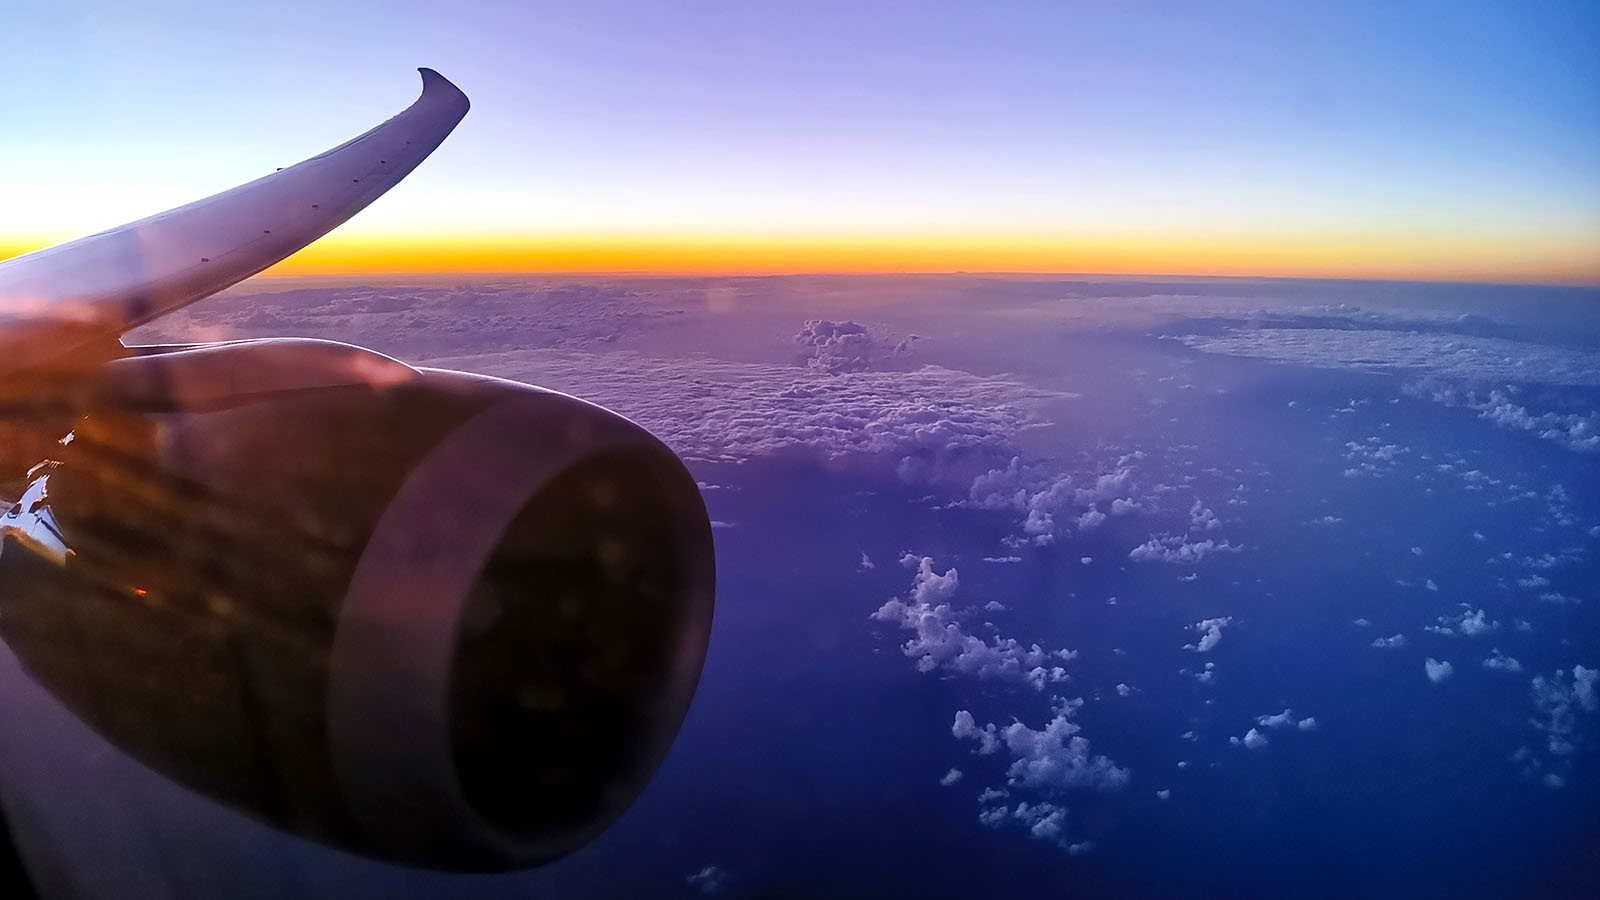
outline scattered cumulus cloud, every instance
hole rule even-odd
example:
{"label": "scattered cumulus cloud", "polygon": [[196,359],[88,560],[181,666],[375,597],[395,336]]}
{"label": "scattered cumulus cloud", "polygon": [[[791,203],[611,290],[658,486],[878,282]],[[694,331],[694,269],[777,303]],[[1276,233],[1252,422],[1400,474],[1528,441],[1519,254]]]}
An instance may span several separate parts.
{"label": "scattered cumulus cloud", "polygon": [[915,632],[902,646],[903,654],[915,660],[918,671],[929,672],[940,670],[986,678],[1020,681],[1040,690],[1046,685],[1063,682],[1070,678],[1060,663],[1075,658],[1075,650],[1046,650],[1036,643],[1025,646],[1015,639],[997,635],[987,641],[965,631],[950,603],[959,588],[959,574],[954,567],[943,573],[934,571],[932,558],[906,554],[901,563],[915,568],[912,587],[905,598],[892,598],[871,615],[872,619]]}
{"label": "scattered cumulus cloud", "polygon": [[1439,661],[1430,657],[1425,660],[1424,668],[1427,679],[1436,684],[1441,683],[1451,677],[1454,671],[1452,664],[1447,661]]}
{"label": "scattered cumulus cloud", "polygon": [[951,732],[957,739],[976,741],[978,754],[991,754],[1003,747],[1012,761],[1006,772],[1010,788],[1028,788],[1047,791],[1065,791],[1086,789],[1116,790],[1129,780],[1129,770],[1116,764],[1106,756],[1093,753],[1089,741],[1080,734],[1081,728],[1073,719],[1083,700],[1058,700],[1052,706],[1053,716],[1042,729],[1033,729],[1018,720],[1002,727],[990,722],[980,727],[968,710],[957,711]]}
{"label": "scattered cumulus cloud", "polygon": [[1243,746],[1248,749],[1255,750],[1265,747],[1268,743],[1267,736],[1256,728],[1251,727],[1243,737],[1235,736],[1229,738],[1230,744]]}
{"label": "scattered cumulus cloud", "polygon": [[1162,562],[1174,564],[1197,564],[1208,556],[1218,553],[1238,553],[1244,548],[1226,542],[1218,543],[1212,539],[1191,542],[1181,535],[1157,535],[1130,551],[1129,558],[1137,562]]}
{"label": "scattered cumulus cloud", "polygon": [[1449,636],[1477,637],[1498,629],[1499,625],[1498,621],[1488,621],[1485,610],[1479,609],[1475,610],[1466,604],[1462,604],[1463,611],[1456,615],[1438,617],[1436,625],[1426,626],[1427,631]]}
{"label": "scattered cumulus cloud", "polygon": [[[1597,691],[1600,669],[1576,665],[1568,669],[1557,670],[1549,676],[1536,676],[1532,679],[1530,691],[1536,713],[1530,723],[1540,735],[1547,758],[1542,758],[1538,752],[1525,746],[1512,759],[1523,764],[1522,775],[1532,778],[1548,766],[1569,768],[1579,740],[1577,732],[1579,714],[1591,715],[1600,710],[1600,695]],[[1558,788],[1565,781],[1557,774],[1557,782],[1549,785]]]}
{"label": "scattered cumulus cloud", "polygon": [[1510,673],[1519,673],[1524,669],[1518,660],[1504,654],[1496,648],[1492,650],[1491,656],[1483,660],[1482,665],[1485,669]]}
{"label": "scattered cumulus cloud", "polygon": [[716,865],[708,865],[687,877],[686,882],[700,891],[703,895],[710,896],[718,894],[728,885],[730,878],[728,871]]}
{"label": "scattered cumulus cloud", "polygon": [[1205,619],[1190,626],[1201,636],[1197,642],[1185,645],[1184,649],[1199,653],[1209,652],[1221,641],[1223,628],[1232,625],[1232,617],[1225,616]]}
{"label": "scattered cumulus cloud", "polygon": [[1291,709],[1287,708],[1280,713],[1258,716],[1256,720],[1257,725],[1265,728],[1276,729],[1288,728],[1308,731],[1316,729],[1316,719],[1309,717],[1297,720],[1294,716]]}

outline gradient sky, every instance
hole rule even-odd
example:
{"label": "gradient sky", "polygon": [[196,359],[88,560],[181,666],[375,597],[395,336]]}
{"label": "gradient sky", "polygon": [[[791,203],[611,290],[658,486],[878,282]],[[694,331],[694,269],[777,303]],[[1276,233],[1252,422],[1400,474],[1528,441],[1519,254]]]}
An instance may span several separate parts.
{"label": "gradient sky", "polygon": [[0,256],[121,223],[233,185],[328,148],[399,110],[416,94],[415,65],[435,66],[472,96],[474,109],[451,139],[405,184],[281,271],[400,270],[1013,270],[1345,275],[1600,283],[1600,4],[1589,2],[1475,3],[833,2],[375,2],[238,4],[72,0],[12,8],[0,38],[0,72],[7,86],[0,150]]}

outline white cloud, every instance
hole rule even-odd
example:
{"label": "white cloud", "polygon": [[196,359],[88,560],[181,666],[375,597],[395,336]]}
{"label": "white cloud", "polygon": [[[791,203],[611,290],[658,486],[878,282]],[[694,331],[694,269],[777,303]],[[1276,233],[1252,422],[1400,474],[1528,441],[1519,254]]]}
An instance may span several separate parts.
{"label": "white cloud", "polygon": [[1452,636],[1457,634],[1470,637],[1482,636],[1499,628],[1499,622],[1487,620],[1485,611],[1481,609],[1474,610],[1467,604],[1462,604],[1463,612],[1453,616],[1439,616],[1436,625],[1426,627],[1427,631]]}
{"label": "white cloud", "polygon": [[[1209,652],[1220,642],[1223,629],[1232,624],[1232,617],[1217,617],[1203,620],[1191,626],[1201,637],[1197,643],[1184,645],[1184,649],[1199,653]],[[1212,667],[1208,663],[1207,670]]]}
{"label": "white cloud", "polygon": [[1275,729],[1284,728],[1294,728],[1304,731],[1314,730],[1317,726],[1315,718],[1309,717],[1296,721],[1290,708],[1286,708],[1281,713],[1258,716],[1255,723],[1262,727]]}
{"label": "white cloud", "polygon": [[1140,562],[1158,561],[1174,564],[1197,564],[1207,556],[1217,553],[1239,553],[1243,548],[1225,541],[1220,544],[1209,538],[1203,541],[1191,542],[1181,535],[1158,535],[1131,550],[1128,558]]}
{"label": "white cloud", "polygon": [[968,710],[958,711],[951,733],[957,738],[977,741],[979,754],[991,753],[1003,745],[1013,761],[1006,773],[1011,787],[1061,791],[1081,789],[1113,790],[1122,787],[1129,778],[1129,770],[1118,766],[1105,756],[1092,753],[1089,741],[1080,735],[1081,728],[1073,719],[1083,702],[1079,699],[1053,704],[1053,718],[1041,729],[1035,730],[1016,720],[1002,729],[991,722],[979,728]]}
{"label": "white cloud", "polygon": [[1132,477],[1134,462],[1142,455],[1136,452],[1121,457],[1106,471],[1091,470],[1072,473],[1046,469],[1039,465],[1024,463],[1019,456],[1013,456],[1005,466],[991,469],[973,479],[965,504],[981,509],[1010,510],[1021,516],[1021,534],[1009,540],[1016,544],[1049,545],[1066,530],[1065,522],[1079,532],[1091,531],[1103,524],[1109,517],[1096,505],[1110,501],[1114,508],[1118,501],[1132,503],[1132,499],[1119,496],[1128,486]]}
{"label": "white cloud", "polygon": [[1379,637],[1374,639],[1371,643],[1371,647],[1382,649],[1396,649],[1406,646],[1407,640],[1403,634],[1397,634],[1387,637]]}
{"label": "white cloud", "polygon": [[1256,720],[1258,725],[1270,728],[1277,728],[1294,725],[1296,721],[1292,714],[1292,710],[1286,708],[1282,713],[1258,716]]}
{"label": "white cloud", "polygon": [[1190,529],[1194,531],[1205,531],[1214,530],[1221,527],[1221,522],[1212,510],[1206,507],[1200,499],[1196,498],[1190,510]]}
{"label": "white cloud", "polygon": [[421,364],[464,369],[528,382],[575,394],[615,410],[644,425],[682,456],[692,460],[736,462],[753,458],[781,456],[816,460],[833,465],[887,468],[908,482],[942,478],[954,462],[1015,457],[1017,436],[1038,419],[1040,402],[1062,396],[1010,381],[933,367],[904,372],[857,372],[830,376],[786,366],[734,362],[694,356],[656,358],[621,350],[602,353],[556,350],[521,350],[418,360]]}
{"label": "white cloud", "polygon": [[1034,805],[1021,801],[1013,812],[1012,816],[1027,825],[1033,838],[1042,840],[1057,841],[1063,836],[1065,825],[1066,809],[1044,801]]}
{"label": "white cloud", "polygon": [[[1550,757],[1550,763],[1570,767],[1570,758],[1578,747],[1577,722],[1579,713],[1591,714],[1600,709],[1600,697],[1596,691],[1596,683],[1600,678],[1600,670],[1576,665],[1569,670],[1558,670],[1549,677],[1535,676],[1531,683],[1531,694],[1538,716],[1530,722],[1544,738],[1544,746]],[[1522,774],[1531,778],[1539,769],[1538,757],[1531,751],[1519,751],[1518,757],[1527,762]]]}
{"label": "white cloud", "polygon": [[1453,665],[1447,661],[1441,662],[1430,657],[1425,660],[1425,672],[1429,680],[1436,684],[1443,682],[1453,675]]}
{"label": "white cloud", "polygon": [[1465,407],[1478,413],[1479,418],[1505,429],[1525,432],[1575,452],[1586,453],[1600,452],[1600,413],[1534,412],[1514,402],[1506,392],[1498,389],[1490,390],[1486,395],[1453,387],[1418,388],[1417,393],[1449,406]]}
{"label": "white cloud", "polygon": [[1182,338],[1184,343],[1203,351],[1261,358],[1312,366],[1380,371],[1406,370],[1445,379],[1485,382],[1529,382],[1561,385],[1600,386],[1600,359],[1590,350],[1434,330],[1418,330],[1414,322],[1405,330],[1386,330],[1379,328],[1249,328],[1218,335],[1193,335]]}
{"label": "white cloud", "polygon": [[863,571],[874,569],[875,564],[864,550],[860,554],[860,559],[858,568]]}
{"label": "white cloud", "polygon": [[1171,793],[1170,789],[1164,789],[1156,791],[1157,798],[1164,801],[1170,799]]}
{"label": "white cloud", "polygon": [[709,896],[717,894],[728,884],[730,877],[727,871],[716,865],[707,865],[697,872],[687,877],[686,882],[697,889],[703,894]]}
{"label": "white cloud", "polygon": [[954,768],[950,768],[939,780],[940,785],[947,787],[952,786],[961,781],[965,775],[961,770]]}
{"label": "white cloud", "polygon": [[1373,624],[1369,619],[1363,617],[1353,620],[1352,624],[1358,627],[1369,627]]}
{"label": "white cloud", "polygon": [[1001,788],[996,788],[990,787],[983,790],[979,795],[977,799],[980,804],[988,804],[998,800],[1002,800],[1009,797],[1009,791]]}
{"label": "white cloud", "polygon": [[1485,669],[1500,671],[1511,673],[1517,673],[1522,671],[1522,666],[1518,660],[1502,653],[1495,647],[1491,656],[1483,660],[1482,665]]}
{"label": "white cloud", "polygon": [[962,674],[1024,682],[1040,690],[1047,684],[1064,682],[1070,677],[1059,663],[1076,657],[1076,651],[1043,649],[1036,643],[1025,647],[1015,639],[998,635],[988,641],[965,632],[949,602],[959,587],[958,571],[953,568],[942,574],[934,571],[931,558],[906,554],[901,563],[917,567],[908,599],[894,598],[884,603],[870,618],[915,632],[902,646],[903,654],[915,660],[918,671],[931,672],[941,669]]}
{"label": "white cloud", "polygon": [[863,372],[877,367],[880,362],[909,351],[915,338],[897,342],[883,342],[874,338],[867,327],[852,321],[835,322],[826,320],[809,320],[794,338],[795,342],[808,348],[805,362],[808,370],[833,375],[849,372]]}
{"label": "white cloud", "polygon": [[1118,683],[1115,688],[1117,694],[1121,697],[1127,697],[1131,695],[1132,691],[1131,687],[1125,683]]}
{"label": "white cloud", "polygon": [[999,747],[999,743],[996,726],[990,723],[981,728],[977,726],[974,718],[969,710],[961,710],[956,713],[951,734],[958,739],[971,739],[978,742],[979,746],[974,752],[983,755],[993,754]]}
{"label": "white cloud", "polygon": [[1066,808],[1048,801],[1031,802],[1023,801],[1012,808],[1002,805],[979,809],[979,822],[986,827],[999,828],[1011,823],[1019,824],[1028,831],[1031,838],[1051,843],[1075,855],[1091,846],[1086,842],[1071,843],[1066,832],[1068,812]]}
{"label": "white cloud", "polygon": [[1077,518],[1076,524],[1079,531],[1087,531],[1092,530],[1105,522],[1107,518],[1106,514],[1094,508],[1090,508]]}
{"label": "white cloud", "polygon": [[1242,738],[1237,736],[1229,737],[1230,744],[1243,746],[1249,749],[1260,749],[1268,744],[1268,740],[1264,734],[1252,726]]}

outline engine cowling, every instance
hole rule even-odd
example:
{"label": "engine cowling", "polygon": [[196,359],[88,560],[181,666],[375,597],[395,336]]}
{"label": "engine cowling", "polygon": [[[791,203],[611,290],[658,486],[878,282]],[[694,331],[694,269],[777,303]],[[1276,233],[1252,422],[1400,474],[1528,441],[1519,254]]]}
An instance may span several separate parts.
{"label": "engine cowling", "polygon": [[547,862],[591,840],[642,791],[683,721],[704,659],[715,598],[710,526],[695,482],[669,449],[626,418],[563,394],[478,376],[426,370],[411,378],[289,392],[201,413],[98,410],[82,419],[48,475],[48,505],[72,554],[62,566],[8,545],[0,558],[6,587],[0,633],[31,673],[100,734],[158,772],[290,832],[352,851],[412,865],[458,870],[506,870]]}

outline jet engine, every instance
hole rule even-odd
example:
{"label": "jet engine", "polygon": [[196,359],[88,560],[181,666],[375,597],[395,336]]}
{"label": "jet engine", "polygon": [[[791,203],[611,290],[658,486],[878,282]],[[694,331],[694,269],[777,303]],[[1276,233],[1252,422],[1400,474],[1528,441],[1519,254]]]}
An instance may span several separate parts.
{"label": "jet engine", "polygon": [[637,796],[663,758],[687,711],[707,649],[714,598],[714,566],[708,518],[695,482],[670,450],[631,420],[568,395],[501,380],[409,366],[359,348],[313,340],[138,350],[74,389],[70,404],[84,413],[0,524],[7,540],[0,562],[8,588],[0,634],[33,676],[98,733],[148,767],[285,831],[365,855],[432,869],[491,871],[528,867],[565,854],[594,837]]}

